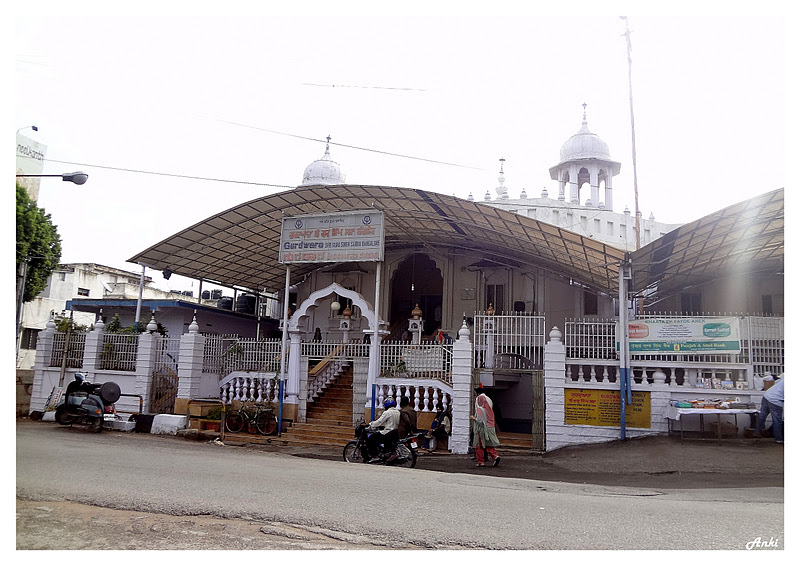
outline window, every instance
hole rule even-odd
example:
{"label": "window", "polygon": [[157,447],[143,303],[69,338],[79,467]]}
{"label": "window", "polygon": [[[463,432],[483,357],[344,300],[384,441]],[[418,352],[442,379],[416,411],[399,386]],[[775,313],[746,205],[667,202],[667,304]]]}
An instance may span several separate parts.
{"label": "window", "polygon": [[487,309],[490,303],[492,304],[494,309],[497,314],[501,313],[504,309],[504,285],[486,285],[486,298],[485,305]]}
{"label": "window", "polygon": [[702,295],[699,293],[683,293],[681,296],[681,308],[682,314],[702,313]]}
{"label": "window", "polygon": [[608,221],[607,224],[607,235],[612,236],[613,236],[614,232],[614,224],[612,221]]}
{"label": "window", "polygon": [[37,345],[38,333],[41,331],[38,329],[28,328],[24,328],[21,337],[20,348],[25,349],[31,350],[35,350]]}
{"label": "window", "polygon": [[58,272],[59,281],[63,281],[62,282],[66,280],[66,273],[64,272],[60,272],[59,274]]}
{"label": "window", "polygon": [[583,297],[584,309],[584,315],[598,315],[598,297],[596,293],[584,289]]}
{"label": "window", "polygon": [[594,234],[598,236],[601,234],[601,222],[599,219],[595,219],[594,222]]}
{"label": "window", "polygon": [[77,295],[79,296],[83,296],[88,297],[90,293],[90,290],[85,288],[78,288],[77,291]]}

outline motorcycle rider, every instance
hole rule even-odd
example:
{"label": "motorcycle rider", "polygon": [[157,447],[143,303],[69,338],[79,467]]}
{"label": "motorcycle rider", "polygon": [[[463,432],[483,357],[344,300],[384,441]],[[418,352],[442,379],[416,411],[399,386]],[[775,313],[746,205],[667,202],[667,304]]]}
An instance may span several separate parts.
{"label": "motorcycle rider", "polygon": [[[397,439],[397,430],[400,420],[400,412],[397,408],[396,403],[391,397],[384,402],[384,411],[379,418],[369,423],[370,428],[376,429],[382,425],[384,428],[370,435],[367,440],[368,457],[372,457],[378,453],[378,445],[383,443],[385,445]],[[372,461],[365,457],[364,461]]]}

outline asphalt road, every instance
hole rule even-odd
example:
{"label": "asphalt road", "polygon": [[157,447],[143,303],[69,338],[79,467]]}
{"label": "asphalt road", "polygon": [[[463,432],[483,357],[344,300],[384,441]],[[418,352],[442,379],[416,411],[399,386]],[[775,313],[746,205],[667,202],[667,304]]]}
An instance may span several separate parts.
{"label": "asphalt road", "polygon": [[17,548],[193,548],[279,548],[566,549],[744,549],[755,540],[775,541],[779,549],[784,544],[783,489],[779,487],[699,489],[657,489],[579,484],[350,464],[149,435],[108,432],[93,434],[81,428],[18,420],[16,429],[17,453]]}

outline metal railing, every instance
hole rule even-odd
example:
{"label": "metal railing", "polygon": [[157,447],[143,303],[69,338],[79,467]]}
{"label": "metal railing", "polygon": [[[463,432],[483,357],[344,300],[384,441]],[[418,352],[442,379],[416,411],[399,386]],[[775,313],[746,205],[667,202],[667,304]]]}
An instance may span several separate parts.
{"label": "metal railing", "polygon": [[[631,354],[631,362],[635,382],[644,384],[663,383],[680,386],[694,386],[707,380],[713,382],[732,382],[732,388],[752,389],[752,374],[782,373],[784,369],[784,327],[783,318],[739,315],[727,315],[738,316],[741,352],[728,354],[673,354],[669,353]],[[566,380],[570,382],[603,383],[615,383],[619,372],[619,353],[617,349],[617,319],[566,320],[564,336],[567,362]],[[687,318],[679,313],[642,317],[635,320],[645,320],[649,318]],[[697,315],[710,320],[714,316]]]}
{"label": "metal railing", "polygon": [[[72,331],[70,334],[70,339],[66,355],[66,367],[71,368],[82,368],[86,337],[86,333]],[[49,365],[51,367],[61,367],[64,355],[64,348],[66,337],[66,332],[55,332]]]}
{"label": "metal railing", "polygon": [[545,341],[545,318],[541,315],[529,313],[505,313],[489,315],[476,312],[472,336],[474,353],[473,362],[475,368],[534,369],[541,369],[543,364],[543,349]]}
{"label": "metal railing", "polygon": [[102,346],[99,363],[99,369],[104,370],[126,371],[131,372],[135,371],[138,351],[139,334],[117,334],[109,333],[102,336]]}
{"label": "metal railing", "polygon": [[452,363],[453,355],[452,344],[443,344],[435,341],[418,344],[403,341],[401,342],[381,343],[380,377],[397,377],[419,379],[435,379],[452,385]]}

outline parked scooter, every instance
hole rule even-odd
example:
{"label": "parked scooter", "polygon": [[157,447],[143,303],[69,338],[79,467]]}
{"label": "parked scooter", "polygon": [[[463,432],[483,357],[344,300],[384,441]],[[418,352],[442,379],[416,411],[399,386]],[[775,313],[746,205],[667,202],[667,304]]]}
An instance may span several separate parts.
{"label": "parked scooter", "polygon": [[105,423],[113,422],[118,419],[114,405],[121,396],[120,387],[114,382],[106,382],[102,384],[93,384],[86,381],[86,375],[76,372],[74,381],[67,386],[64,401],[56,408],[55,419],[59,424],[68,425],[75,423],[88,425],[91,431],[100,433]]}
{"label": "parked scooter", "polygon": [[[380,443],[377,464],[414,468],[418,455],[418,433],[399,440],[397,443],[385,445]],[[348,462],[364,462],[364,455],[367,451],[367,438],[373,434],[381,434],[362,421],[355,427],[355,436],[357,440],[351,440],[345,446],[343,452],[344,460]]]}

